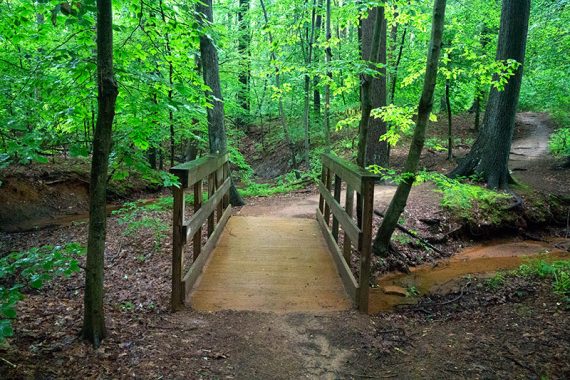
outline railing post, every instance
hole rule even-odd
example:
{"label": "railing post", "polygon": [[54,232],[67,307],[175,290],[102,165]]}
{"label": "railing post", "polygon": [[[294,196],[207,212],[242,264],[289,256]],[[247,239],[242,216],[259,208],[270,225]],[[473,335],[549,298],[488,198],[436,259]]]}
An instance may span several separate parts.
{"label": "railing post", "polygon": [[[331,169],[327,167],[326,170],[326,180],[325,187],[330,194],[332,182],[332,177],[333,173]],[[330,222],[330,208],[326,201],[324,203],[324,218],[327,225],[328,226]]]}
{"label": "railing post", "polygon": [[[352,220],[353,215],[354,203],[354,191],[352,187],[347,184],[345,210]],[[343,244],[343,256],[346,262],[350,264],[351,253],[352,253],[351,241],[345,230]],[[357,243],[359,242],[354,242]]]}
{"label": "railing post", "polygon": [[[320,181],[324,184],[326,184],[326,178],[327,170],[323,160],[321,157],[321,165],[322,165]],[[324,199],[322,194],[319,194],[319,209],[324,216]]]}
{"label": "railing post", "polygon": [[185,238],[183,235],[182,237],[184,220],[184,188],[173,188],[173,197],[174,201],[173,210],[173,240],[172,263],[172,283],[171,306],[172,310],[176,311],[180,309],[184,303],[185,299],[185,293],[182,288],[183,252],[183,247]]}
{"label": "railing post", "polygon": [[[342,181],[340,177],[336,174],[335,173],[334,182],[334,190],[333,195],[335,200],[339,203],[340,203],[341,186]],[[332,230],[332,234],[336,242],[338,243],[339,223],[337,219],[333,213]]]}
{"label": "railing post", "polygon": [[[201,208],[202,204],[202,200],[203,196],[202,197],[203,187],[203,181],[201,179],[194,184],[194,214]],[[202,226],[196,231],[194,232],[193,239],[193,260],[195,261],[201,252],[201,244]]]}
{"label": "railing post", "polygon": [[[229,179],[230,174],[229,161],[226,161],[223,165],[223,175],[222,184],[228,177]],[[225,195],[224,193],[223,202],[223,211],[227,208],[230,203],[229,196],[229,190]]]}
{"label": "railing post", "polygon": [[363,178],[362,183],[362,227],[360,247],[360,269],[358,307],[361,312],[368,313],[369,293],[369,286],[371,253],[372,231],[373,206],[374,190],[374,178]]}

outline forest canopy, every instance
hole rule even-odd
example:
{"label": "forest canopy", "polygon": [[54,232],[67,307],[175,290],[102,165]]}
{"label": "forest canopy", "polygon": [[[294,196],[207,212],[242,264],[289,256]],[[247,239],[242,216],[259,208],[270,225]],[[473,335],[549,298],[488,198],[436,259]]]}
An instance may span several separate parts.
{"label": "forest canopy", "polygon": [[[170,163],[185,161],[189,148],[203,152],[207,150],[206,104],[205,87],[200,71],[199,36],[203,32],[213,37],[219,56],[221,82],[232,160],[242,178],[252,175],[247,162],[231,142],[248,133],[248,126],[270,123],[277,118],[282,104],[290,138],[303,169],[313,168],[324,143],[323,110],[325,85],[330,87],[330,129],[357,128],[360,109],[360,75],[370,72],[370,66],[360,57],[358,24],[368,9],[384,2],[333,1],[331,7],[331,37],[327,40],[325,30],[326,7],[323,0],[249,1],[218,1],[214,7],[214,23],[198,27],[193,2],[167,1],[124,1],[114,1],[114,67],[119,89],[110,166],[114,179],[121,179],[134,171],[159,180],[152,169],[165,169]],[[0,164],[42,162],[55,155],[89,156],[96,116],[95,2],[28,1],[8,0],[0,3],[0,69]],[[501,3],[475,0],[470,2],[449,1],[438,82],[435,95],[436,100],[444,98],[446,78],[450,83],[450,102],[453,114],[472,110],[477,97],[486,98],[490,86],[501,86],[516,67],[516,62],[495,60]],[[570,8],[566,0],[554,1],[533,1],[531,11],[527,51],[519,109],[548,111],[563,125],[567,125],[570,106],[570,61],[566,52],[570,49]],[[391,117],[407,108],[415,108],[421,89],[429,32],[431,4],[421,1],[390,1],[385,4],[387,27],[387,61],[385,66]],[[445,105],[435,101],[435,113]],[[328,47],[331,53],[330,62],[324,57]],[[561,137],[563,151],[567,133]],[[275,83],[277,69],[280,83]],[[311,111],[304,115],[308,103]]]}

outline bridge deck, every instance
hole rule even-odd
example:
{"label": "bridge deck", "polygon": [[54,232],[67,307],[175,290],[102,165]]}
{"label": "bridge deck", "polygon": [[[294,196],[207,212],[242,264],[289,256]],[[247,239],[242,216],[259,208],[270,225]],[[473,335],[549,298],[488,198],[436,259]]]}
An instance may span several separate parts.
{"label": "bridge deck", "polygon": [[317,222],[311,219],[263,217],[248,217],[232,216],[229,221],[199,281],[191,294],[191,304],[194,309],[203,311],[230,310],[249,310],[281,312],[346,310],[351,308],[352,304],[345,291],[332,258]]}

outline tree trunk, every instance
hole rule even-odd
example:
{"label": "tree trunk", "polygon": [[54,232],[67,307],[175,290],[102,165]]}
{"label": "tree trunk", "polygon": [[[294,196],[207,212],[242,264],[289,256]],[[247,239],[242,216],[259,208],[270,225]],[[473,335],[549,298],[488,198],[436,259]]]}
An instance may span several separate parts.
{"label": "tree trunk", "polygon": [[[371,81],[369,91],[371,108],[373,109],[386,106],[386,35],[386,21],[384,13],[384,7],[378,7],[369,11],[369,17],[363,21],[362,40],[362,55],[371,62],[385,65],[378,70],[378,77],[368,79]],[[388,154],[388,145],[386,141],[380,141],[380,137],[386,133],[386,123],[380,119],[368,117],[368,121],[365,166],[374,164],[387,168],[389,159]],[[378,51],[377,56],[371,56],[372,46],[372,37],[375,21],[379,16],[381,19],[381,26]]]}
{"label": "tree trunk", "polygon": [[450,80],[446,78],[445,87],[445,100],[447,113],[448,123],[448,151],[447,160],[451,160],[452,158],[452,148],[453,150],[452,143],[452,114],[450,100]]}
{"label": "tree trunk", "polygon": [[98,107],[97,120],[94,135],[89,192],[90,196],[88,238],[84,301],[84,318],[82,330],[82,337],[98,347],[106,335],[103,301],[104,261],[106,230],[106,198],[108,167],[112,138],[112,126],[115,113],[115,105],[118,92],[118,88],[113,72],[112,0],[97,0],[97,53]]}
{"label": "tree trunk", "polygon": [[[313,111],[316,120],[320,116],[321,110],[321,96],[320,92],[318,88],[319,82],[319,78],[316,74],[313,79]],[[318,41],[321,32],[322,26],[322,16],[321,12],[323,4],[323,0],[318,0],[316,13],[315,26],[315,36],[314,41]],[[317,62],[319,61],[319,51],[315,49],[314,54],[314,61]]]}
{"label": "tree trunk", "polygon": [[[296,159],[296,150],[290,134],[286,119],[282,98],[282,94],[280,94],[278,101],[278,106],[279,116],[284,132],[286,143],[288,145],[290,152],[293,170],[294,170],[296,178],[300,180],[300,176],[298,172],[298,167]],[[275,68],[275,87],[279,90],[281,89],[280,76],[280,71],[278,65]],[[263,0],[260,0],[260,4],[262,9],[263,14],[266,28],[269,24],[268,14]],[[276,54],[272,49],[270,54],[272,62],[277,62]],[[273,40],[272,33],[268,31],[269,42],[272,47],[273,45]]]}
{"label": "tree trunk", "polygon": [[[224,109],[220,83],[219,72],[218,57],[216,49],[210,37],[209,33],[205,33],[204,27],[208,24],[213,24],[213,17],[212,0],[205,0],[196,4],[198,23],[202,29],[200,35],[200,53],[201,57],[202,71],[204,82],[210,89],[206,91],[206,95],[213,105],[207,108],[207,112],[209,143],[210,152],[216,154],[225,154],[227,151],[227,140],[224,119]],[[230,203],[234,206],[240,206],[245,204],[232,181],[230,189]]]}
{"label": "tree trunk", "polygon": [[325,30],[327,46],[325,50],[325,58],[327,74],[328,80],[325,86],[325,102],[324,121],[323,125],[325,137],[325,149],[328,153],[331,145],[330,136],[330,86],[329,82],[332,78],[332,74],[330,70],[330,65],[332,57],[332,53],[329,44],[331,37],[331,0],[326,0],[326,22]]}
{"label": "tree trunk", "polygon": [[[304,77],[304,113],[303,117],[304,137],[304,159],[307,169],[310,169],[310,92],[310,76],[307,72]],[[316,0],[313,0],[310,30],[307,27],[307,52],[305,62],[307,69],[312,65],[313,44],[314,34],[315,34]]]}
{"label": "tree trunk", "polygon": [[401,60],[403,54],[403,50],[405,43],[405,39],[407,32],[407,27],[406,25],[402,34],[398,53],[396,61],[394,66],[394,70],[391,82],[390,97],[390,103],[393,104],[395,99],[395,95],[397,80],[398,71]]}
{"label": "tree trunk", "polygon": [[361,53],[363,59],[369,61],[370,68],[378,72],[377,77],[362,74],[361,97],[361,108],[362,114],[360,123],[358,157],[357,161],[360,166],[364,167],[371,164],[376,164],[382,166],[388,166],[388,150],[387,143],[378,139],[386,132],[386,124],[381,120],[370,117],[371,109],[386,106],[386,87],[385,68],[377,69],[375,65],[379,63],[386,64],[386,21],[384,15],[384,7],[378,7],[370,10],[368,18],[363,20],[361,26]]}
{"label": "tree trunk", "polygon": [[499,92],[495,87],[491,89],[482,127],[480,132],[470,152],[450,174],[451,177],[466,176],[476,174],[484,180],[490,188],[507,189],[511,178],[508,168],[508,161],[514,127],[514,122],[519,96],[523,72],[523,67],[530,9],[530,0],[503,0],[502,7],[500,28],[496,59],[501,60],[512,59],[522,64],[509,79],[503,90]]}
{"label": "tree trunk", "polygon": [[238,78],[240,85],[237,95],[238,96],[237,103],[241,108],[237,120],[237,127],[244,130],[249,122],[250,102],[249,94],[250,86],[250,54],[249,49],[250,41],[249,22],[246,18],[249,11],[249,0],[239,0],[238,21],[238,27],[239,31],[238,40],[238,52],[241,63],[241,70]]}
{"label": "tree trunk", "polygon": [[[169,108],[169,121],[170,143],[170,166],[173,167],[174,165],[175,138],[173,109]],[[173,72],[174,74],[172,59],[168,59],[169,69],[169,86],[168,95],[169,103],[172,103],[173,99]],[[172,51],[170,41],[170,37],[169,33],[165,33],[165,43],[166,53],[169,58],[173,57],[172,56]],[[166,24],[166,17],[164,11],[163,4],[163,0],[159,0],[159,7],[163,23]]]}
{"label": "tree trunk", "polygon": [[444,24],[446,0],[435,0],[433,12],[431,38],[421,99],[419,103],[417,120],[411,144],[404,168],[403,173],[408,174],[398,186],[397,190],[390,204],[380,227],[374,240],[373,247],[375,254],[384,256],[388,254],[391,237],[397,225],[399,218],[405,207],[416,173],[422,149],[424,145],[426,128],[433,105],[433,97],[437,76]]}

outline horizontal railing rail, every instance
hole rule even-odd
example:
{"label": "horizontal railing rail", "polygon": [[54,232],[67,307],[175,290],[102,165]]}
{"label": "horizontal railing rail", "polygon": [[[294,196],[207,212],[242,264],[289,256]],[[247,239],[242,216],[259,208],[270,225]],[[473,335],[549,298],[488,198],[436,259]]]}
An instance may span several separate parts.
{"label": "horizontal railing rail", "polygon": [[[321,155],[322,167],[321,177],[318,186],[320,197],[317,212],[317,218],[326,241],[333,255],[346,290],[349,295],[361,311],[368,312],[368,302],[372,232],[374,185],[379,176],[373,174],[353,164],[334,155],[326,153]],[[359,259],[358,281],[351,270],[351,261],[354,249]],[[344,208],[341,204],[342,183],[346,183]],[[342,251],[339,245],[339,232],[342,228]]]}
{"label": "horizontal railing rail", "polygon": [[[231,181],[229,174],[228,154],[221,155],[209,155],[171,168],[170,172],[178,177],[181,186],[172,188],[174,201],[173,212],[173,241],[171,306],[173,310],[178,310],[185,304],[186,297],[199,277],[210,254],[213,250],[231,214],[231,206],[229,202],[229,192]],[[188,242],[192,242],[193,252],[191,265],[185,274],[183,273],[184,267],[184,248]],[[186,221],[185,214],[185,194],[189,189],[193,190],[193,213]],[[207,241],[202,245],[202,233],[205,223],[207,230]],[[203,201],[204,182],[207,182],[207,200]]]}

